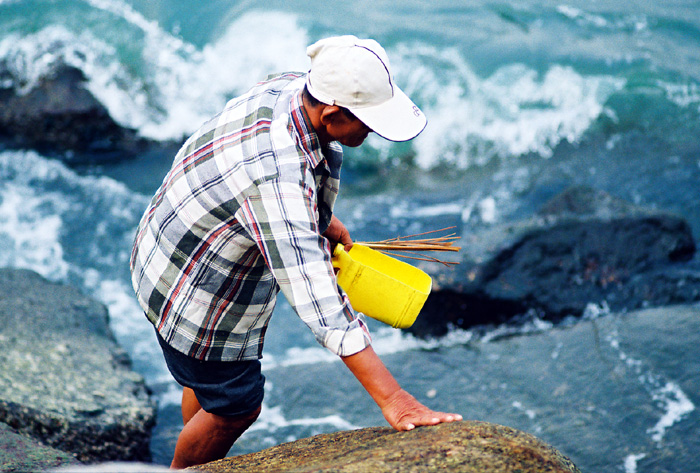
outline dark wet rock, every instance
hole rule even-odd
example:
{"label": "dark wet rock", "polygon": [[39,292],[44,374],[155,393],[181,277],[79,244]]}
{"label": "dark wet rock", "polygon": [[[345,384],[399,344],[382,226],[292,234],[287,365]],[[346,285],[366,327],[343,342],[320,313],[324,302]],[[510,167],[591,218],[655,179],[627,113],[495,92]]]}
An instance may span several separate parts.
{"label": "dark wet rock", "polygon": [[446,334],[449,325],[466,328],[477,325],[501,323],[534,316],[555,321],[570,316],[581,316],[590,303],[607,305],[611,310],[618,311],[700,300],[700,269],[689,263],[697,249],[690,227],[684,219],[667,213],[640,208],[599,191],[578,186],[569,190],[546,204],[539,214],[528,220],[490,228],[462,238],[461,265],[447,271],[436,267],[424,267],[434,276],[434,288],[411,331],[420,336]]}
{"label": "dark wet rock", "polygon": [[[55,155],[71,163],[98,162],[110,162],[132,157],[156,145],[138,136],[135,130],[124,127],[115,122],[106,109],[84,86],[86,78],[81,70],[67,65],[58,65],[52,73],[42,78],[36,87],[28,91],[19,91],[13,86],[0,87],[0,143],[12,148],[29,148],[51,155]],[[0,78],[9,74],[0,63]]]}
{"label": "dark wet rock", "polygon": [[149,442],[155,419],[155,409],[141,376],[131,370],[128,356],[116,343],[108,326],[108,315],[105,307],[72,287],[51,283],[35,273],[25,270],[3,269],[0,273],[0,402],[0,420],[21,434],[32,437],[51,447],[74,454],[77,459],[83,462],[114,460],[144,461],[150,459]]}
{"label": "dark wet rock", "polygon": [[551,472],[579,472],[578,468],[564,455],[532,435],[503,426],[478,421],[465,421],[429,427],[423,427],[407,432],[398,432],[388,427],[372,427],[359,430],[325,434],[284,444],[256,453],[227,458],[191,469],[215,473],[310,472],[355,472],[392,473],[397,471],[423,473],[442,471],[453,472],[505,473],[510,472],[530,473]]}

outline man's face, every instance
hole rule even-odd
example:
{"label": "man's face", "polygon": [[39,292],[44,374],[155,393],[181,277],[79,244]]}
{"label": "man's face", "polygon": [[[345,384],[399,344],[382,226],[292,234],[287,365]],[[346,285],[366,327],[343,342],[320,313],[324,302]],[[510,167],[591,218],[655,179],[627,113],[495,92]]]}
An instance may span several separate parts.
{"label": "man's face", "polygon": [[336,120],[326,126],[326,131],[331,138],[338,141],[342,144],[349,147],[358,147],[363,143],[372,130],[357,118],[349,115],[341,111]]}

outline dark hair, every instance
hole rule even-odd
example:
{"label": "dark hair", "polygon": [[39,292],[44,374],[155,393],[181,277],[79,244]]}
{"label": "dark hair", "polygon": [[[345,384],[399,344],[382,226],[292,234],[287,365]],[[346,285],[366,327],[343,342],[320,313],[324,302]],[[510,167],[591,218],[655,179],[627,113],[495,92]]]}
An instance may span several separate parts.
{"label": "dark hair", "polygon": [[316,107],[322,104],[319,100],[314,97],[309,91],[307,85],[304,85],[303,94],[304,99],[308,101],[311,106],[315,108]]}
{"label": "dark hair", "polygon": [[[307,85],[305,85],[302,94],[303,92],[304,99],[308,101],[310,105],[314,108],[320,105],[327,105],[315,98],[309,91]],[[358,118],[348,109],[344,107],[338,106],[347,118],[354,119]]]}

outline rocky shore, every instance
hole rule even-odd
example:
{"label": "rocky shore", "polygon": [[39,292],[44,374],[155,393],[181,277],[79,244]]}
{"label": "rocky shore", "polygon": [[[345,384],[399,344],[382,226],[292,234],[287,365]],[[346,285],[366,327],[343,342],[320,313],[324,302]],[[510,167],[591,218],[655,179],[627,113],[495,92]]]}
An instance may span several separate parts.
{"label": "rocky shore", "polygon": [[150,457],[150,433],[155,421],[155,407],[141,376],[131,370],[128,356],[117,344],[109,328],[107,308],[73,288],[49,282],[37,274],[27,270],[3,269],[0,273],[0,439],[0,471],[35,471],[67,462],[93,462],[113,460],[148,461]]}
{"label": "rocky shore", "polygon": [[[109,329],[106,308],[69,286],[52,283],[29,270],[3,269],[0,273],[0,405],[0,471],[9,472],[57,470],[90,472],[113,471],[139,471],[149,459],[150,432],[155,422],[154,405],[140,376],[130,370],[128,357],[117,345]],[[401,432],[379,427],[319,436],[282,445],[253,454],[230,458],[199,468],[211,472],[258,471],[395,471],[400,467],[401,471],[520,472],[579,472],[572,462],[552,447],[531,435],[499,425],[471,421]]]}
{"label": "rocky shore", "polygon": [[544,471],[554,473],[581,473],[570,460],[555,449],[533,436],[510,428],[483,422],[464,421],[417,429],[409,432],[399,432],[387,427],[378,427],[321,435],[273,447],[261,452],[225,459],[190,469],[212,473],[329,472],[352,472],[393,473],[399,471],[407,473],[427,473],[444,471],[470,473],[539,473]]}

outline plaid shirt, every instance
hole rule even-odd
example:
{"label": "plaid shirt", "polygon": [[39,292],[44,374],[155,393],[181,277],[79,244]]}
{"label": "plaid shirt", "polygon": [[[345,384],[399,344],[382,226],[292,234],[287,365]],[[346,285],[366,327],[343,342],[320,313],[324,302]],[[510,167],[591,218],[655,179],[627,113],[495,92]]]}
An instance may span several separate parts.
{"label": "plaid shirt", "polygon": [[261,359],[264,337],[279,289],[321,344],[340,356],[352,355],[370,344],[369,334],[361,317],[353,311],[344,293],[338,288],[332,264],[330,244],[321,234],[329,224],[338,189],[342,149],[335,141],[323,149],[302,106],[301,91],[306,80],[301,74],[283,74],[256,85],[244,95],[230,101],[222,112],[206,123],[184,144],[139,224],[131,259],[132,282],[140,304],[162,337],[174,348],[197,359],[221,361]]}

